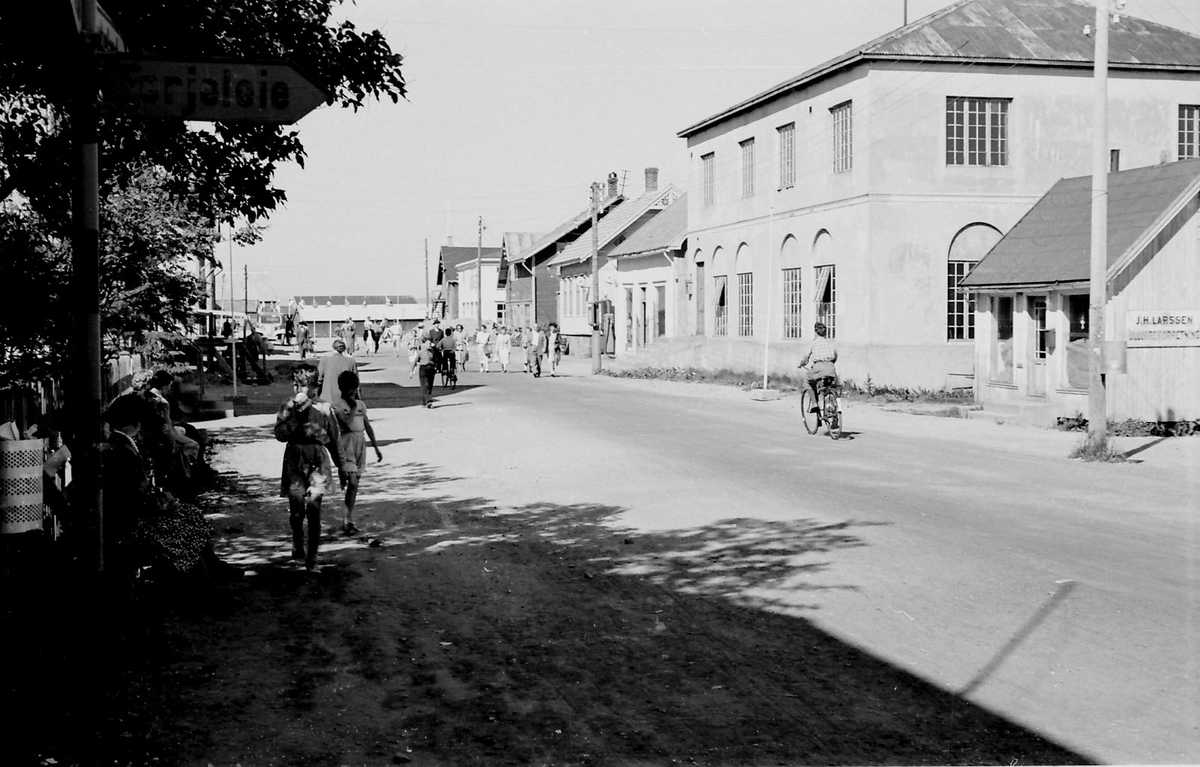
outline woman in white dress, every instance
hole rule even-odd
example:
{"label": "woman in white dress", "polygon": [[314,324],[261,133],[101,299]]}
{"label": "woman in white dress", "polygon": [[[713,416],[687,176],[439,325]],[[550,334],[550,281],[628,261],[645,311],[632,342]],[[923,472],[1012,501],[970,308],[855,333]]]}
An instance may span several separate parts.
{"label": "woman in white dress", "polygon": [[507,369],[510,362],[512,343],[512,338],[507,328],[502,327],[497,330],[495,342],[496,353],[503,372],[507,374]]}
{"label": "woman in white dress", "polygon": [[492,335],[489,331],[487,326],[483,324],[478,331],[474,339],[480,356],[480,371],[485,373],[489,372],[489,368],[492,351]]}

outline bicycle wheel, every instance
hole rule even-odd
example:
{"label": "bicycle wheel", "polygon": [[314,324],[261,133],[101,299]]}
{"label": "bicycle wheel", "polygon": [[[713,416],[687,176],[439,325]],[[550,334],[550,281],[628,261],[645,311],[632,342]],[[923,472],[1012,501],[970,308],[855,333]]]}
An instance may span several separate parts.
{"label": "bicycle wheel", "polygon": [[842,434],[843,423],[842,414],[838,408],[838,400],[837,395],[831,391],[825,394],[825,414],[826,430],[828,435],[834,440],[839,439]]}
{"label": "bicycle wheel", "polygon": [[806,431],[809,435],[813,435],[817,433],[820,423],[819,413],[817,411],[816,402],[813,396],[811,389],[805,388],[802,393],[801,404],[803,424]]}

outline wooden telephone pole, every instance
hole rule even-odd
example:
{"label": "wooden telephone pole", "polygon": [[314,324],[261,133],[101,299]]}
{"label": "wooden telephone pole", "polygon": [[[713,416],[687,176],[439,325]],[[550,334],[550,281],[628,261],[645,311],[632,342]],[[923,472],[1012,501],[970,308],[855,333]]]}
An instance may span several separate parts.
{"label": "wooden telephone pole", "polygon": [[600,331],[601,315],[601,307],[599,291],[598,234],[599,184],[594,181],[591,187],[591,232],[592,240],[591,277],[592,331],[591,338],[592,374],[598,374],[601,370],[601,338]]}
{"label": "wooden telephone pole", "polygon": [[477,266],[476,272],[477,290],[477,329],[481,329],[483,325],[482,302],[482,233],[484,229],[483,219],[480,215],[478,225]]}

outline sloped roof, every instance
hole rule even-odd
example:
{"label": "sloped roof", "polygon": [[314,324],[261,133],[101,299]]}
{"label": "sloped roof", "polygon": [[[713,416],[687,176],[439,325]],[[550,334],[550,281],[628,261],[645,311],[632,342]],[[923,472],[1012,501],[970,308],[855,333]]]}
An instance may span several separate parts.
{"label": "sloped roof", "polygon": [[687,197],[686,192],[669,205],[660,213],[640,227],[626,240],[609,253],[611,258],[629,257],[679,248],[688,235]]}
{"label": "sloped roof", "polygon": [[[438,285],[457,280],[457,269],[462,265],[474,261],[480,257],[480,249],[476,246],[441,246],[439,253],[439,261],[436,281]],[[500,247],[483,247],[482,252],[482,259],[488,261],[500,260],[502,250]]]}
{"label": "sloped roof", "polygon": [[[572,238],[576,236],[581,227],[590,228],[591,206],[565,221],[551,232],[537,240],[533,244],[510,259],[513,263],[520,263],[535,257],[565,238]],[[624,200],[624,195],[618,195],[601,200],[597,213],[598,218],[606,216],[613,207]]]}
{"label": "sloped roof", "polygon": [[[664,189],[644,194],[636,199],[624,201],[614,207],[608,215],[598,221],[597,230],[598,247],[603,249],[619,236],[623,234],[645,214],[657,207],[665,207],[680,196],[679,190],[671,184]],[[558,254],[547,262],[549,266],[559,266],[583,262],[591,257],[591,223],[571,242]]]}
{"label": "sloped roof", "polygon": [[[1060,179],[992,249],[960,284],[975,289],[1015,287],[1029,285],[1086,282],[1090,279],[1091,225],[1091,176]],[[1183,203],[1200,193],[1200,158],[1162,165],[1110,173],[1108,179],[1108,221],[1107,264],[1110,272],[1136,254],[1129,251],[1142,247],[1148,234],[1156,233]]]}
{"label": "sloped roof", "polygon": [[[786,93],[803,88],[838,71],[871,60],[904,60],[1045,65],[1091,67],[1094,59],[1094,38],[1081,33],[1086,25],[1095,25],[1095,5],[1071,0],[962,0],[847,52],[680,131],[677,135],[685,138],[733,116],[749,110]],[[1157,69],[1200,73],[1200,36],[1123,14],[1110,28],[1109,62],[1113,69]]]}

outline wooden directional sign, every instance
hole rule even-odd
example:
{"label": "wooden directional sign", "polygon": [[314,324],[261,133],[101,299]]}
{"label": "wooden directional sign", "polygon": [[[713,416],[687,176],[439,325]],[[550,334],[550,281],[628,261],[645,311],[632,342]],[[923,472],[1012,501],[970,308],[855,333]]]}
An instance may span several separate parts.
{"label": "wooden directional sign", "polygon": [[119,57],[110,62],[106,100],[143,116],[165,117],[195,121],[242,121],[285,124],[292,123],[327,100],[327,95],[300,75],[290,64],[278,61],[172,61]]}

